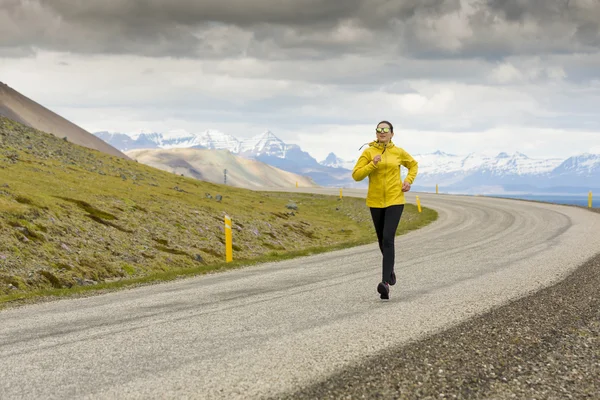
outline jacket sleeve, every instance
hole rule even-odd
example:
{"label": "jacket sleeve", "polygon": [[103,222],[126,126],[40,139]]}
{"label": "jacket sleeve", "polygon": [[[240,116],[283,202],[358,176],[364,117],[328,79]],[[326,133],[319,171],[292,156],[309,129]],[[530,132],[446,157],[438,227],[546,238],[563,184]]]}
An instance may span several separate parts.
{"label": "jacket sleeve", "polygon": [[373,171],[377,168],[377,167],[368,156],[368,150],[369,149],[365,150],[357,161],[352,173],[352,176],[355,181],[360,181],[364,179]]}
{"label": "jacket sleeve", "polygon": [[404,181],[412,185],[418,173],[418,163],[409,153],[402,149],[401,160],[401,165],[408,169],[408,173]]}

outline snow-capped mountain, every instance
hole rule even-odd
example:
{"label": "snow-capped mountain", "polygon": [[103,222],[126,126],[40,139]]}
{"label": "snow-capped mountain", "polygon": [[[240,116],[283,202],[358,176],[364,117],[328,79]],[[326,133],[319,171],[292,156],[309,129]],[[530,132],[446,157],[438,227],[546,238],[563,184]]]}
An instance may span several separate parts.
{"label": "snow-capped mountain", "polygon": [[209,149],[228,150],[232,153],[236,154],[239,153],[241,142],[236,138],[231,135],[215,130],[207,130],[198,136],[198,145],[194,146],[186,146],[189,147],[196,147],[201,146]]}
{"label": "snow-capped mountain", "polygon": [[277,137],[270,131],[266,131],[266,132],[248,139],[243,140],[241,143],[240,153],[245,156],[254,157],[266,155],[281,158],[285,158],[288,150],[290,146]]}
{"label": "snow-capped mountain", "polygon": [[240,142],[235,137],[217,130],[208,130],[198,133],[191,133],[184,130],[176,130],[163,133],[155,133],[145,136],[148,142],[156,144],[157,148],[167,149],[180,148],[193,148],[226,149],[236,154],[239,150]]}
{"label": "snow-capped mountain", "polygon": [[208,130],[198,133],[193,133],[182,130],[176,130],[163,133],[149,132],[143,132],[131,134],[102,132],[95,133],[96,136],[108,142],[128,150],[154,148],[168,149],[177,148],[203,148],[223,150],[227,150],[235,154],[243,154],[249,156],[269,155],[284,158],[288,149],[292,146],[286,144],[269,131],[248,139],[240,140],[233,136],[216,130]]}
{"label": "snow-capped mountain", "polygon": [[546,176],[553,170],[560,165],[562,159],[538,159],[530,158],[524,154],[519,152],[510,155],[504,152],[495,155],[479,154],[471,153],[465,156],[461,156],[438,151],[434,153],[413,155],[419,163],[419,184],[428,185],[444,182],[447,186],[460,183],[472,185],[478,185],[485,182],[492,182],[496,184],[513,183],[517,181],[528,183],[542,176]]}
{"label": "snow-capped mountain", "polygon": [[[138,142],[128,135],[121,133],[113,133],[105,131],[100,132],[95,132],[94,135],[99,138],[105,142],[110,144],[114,147],[122,151],[126,151],[138,148]],[[148,148],[156,148],[155,147],[145,147]]]}
{"label": "snow-capped mountain", "polygon": [[[430,176],[440,177],[440,175],[451,176],[456,174],[460,177],[476,172],[485,173],[496,176],[518,175],[522,176],[548,173],[561,164],[562,159],[533,159],[519,152],[510,155],[504,152],[495,155],[478,154],[472,153],[460,156],[439,151],[433,153],[412,155],[419,163],[419,179],[422,180]],[[320,164],[335,168],[343,168],[351,170],[357,161],[344,161],[331,152]]]}
{"label": "snow-capped mountain", "polygon": [[109,143],[113,143],[126,151],[137,149],[146,149],[159,148],[163,149],[184,148],[194,148],[225,149],[238,154],[241,145],[240,141],[231,135],[215,130],[208,130],[198,133],[191,133],[184,130],[174,130],[163,133],[151,132],[142,132],[130,134],[119,133],[101,132],[95,133],[96,136]]}
{"label": "snow-capped mountain", "polygon": [[[496,154],[480,154],[472,153],[464,155],[449,154],[438,150],[433,153],[412,155],[419,163],[419,174],[414,184],[415,190],[433,190],[437,184],[449,191],[457,193],[494,193],[511,191],[522,192],[534,192],[550,188],[566,193],[572,191],[586,191],[590,188],[600,188],[600,155],[586,153],[566,160],[554,158],[532,158],[520,152],[510,154],[503,152]],[[354,162],[343,165],[343,161],[332,152],[319,164],[349,171],[353,168]],[[401,166],[402,176],[406,176],[407,170]]]}
{"label": "snow-capped mountain", "polygon": [[350,161],[346,161],[336,156],[332,151],[324,160],[320,162],[321,165],[333,168],[341,168],[349,170],[352,170],[356,164],[356,160]]}
{"label": "snow-capped mountain", "polygon": [[[437,184],[447,191],[457,193],[492,193],[516,191],[521,192],[534,192],[539,189],[559,190],[563,193],[576,190],[581,191],[585,188],[600,188],[600,155],[587,153],[565,159],[547,158],[531,158],[522,153],[477,154],[473,153],[461,155],[438,152],[412,155],[419,163],[419,173],[413,187],[417,190],[433,190]],[[331,153],[320,163],[297,144],[287,144],[269,130],[251,138],[240,140],[228,134],[215,130],[194,133],[178,130],[161,133],[144,131],[130,135],[97,131],[95,135],[122,151],[149,148],[194,148],[225,149],[236,155],[257,160],[281,169],[310,177],[321,186],[366,187],[368,180],[356,182],[352,179],[351,172],[356,160],[346,161]],[[408,172],[402,167],[402,177]]]}
{"label": "snow-capped mountain", "polygon": [[600,187],[600,154],[584,153],[580,155],[571,157],[567,159],[554,169],[551,171],[550,178],[553,183],[557,185],[565,185],[565,183],[581,186],[591,184]]}
{"label": "snow-capped mountain", "polygon": [[564,160],[558,159],[533,159],[519,152],[510,155],[504,152],[494,155],[478,154],[472,153],[462,156],[436,151],[435,153],[425,154],[418,154],[413,156],[419,163],[419,174],[428,175],[435,175],[456,172],[469,173],[477,170],[499,176],[506,175],[521,175],[542,174],[550,172],[559,165]]}
{"label": "snow-capped mountain", "polygon": [[593,188],[600,188],[600,155],[587,154],[571,157],[566,160],[554,158],[545,159],[537,158],[531,158],[520,152],[509,154],[503,152],[496,155],[476,154],[470,154],[462,156],[439,152],[414,156],[419,162],[418,187],[431,188],[438,184],[443,186],[454,192],[470,193],[523,192],[537,192],[547,190],[554,191],[558,190],[562,193],[573,192],[584,192]]}
{"label": "snow-capped mountain", "polygon": [[126,151],[141,149],[150,149],[159,148],[163,149],[180,148],[202,148],[227,150],[234,154],[247,158],[254,159],[287,171],[311,177],[318,185],[329,186],[363,187],[365,183],[356,183],[347,170],[320,165],[310,154],[304,151],[297,144],[287,144],[270,131],[258,135],[247,139],[240,140],[230,135],[214,130],[209,130],[195,134],[179,130],[162,133],[150,133],[144,132],[133,134],[98,132],[95,135],[118,148],[122,148]]}
{"label": "snow-capped mountain", "polygon": [[162,144],[162,135],[157,133],[151,132],[145,133],[147,132],[143,132],[138,134],[131,137],[133,140],[133,148],[139,148],[137,147],[148,148],[159,148]]}
{"label": "snow-capped mountain", "polygon": [[556,168],[554,169],[553,174],[558,177],[571,175],[582,176],[599,172],[600,170],[600,154],[595,154],[585,153],[580,155],[569,158],[563,162]]}

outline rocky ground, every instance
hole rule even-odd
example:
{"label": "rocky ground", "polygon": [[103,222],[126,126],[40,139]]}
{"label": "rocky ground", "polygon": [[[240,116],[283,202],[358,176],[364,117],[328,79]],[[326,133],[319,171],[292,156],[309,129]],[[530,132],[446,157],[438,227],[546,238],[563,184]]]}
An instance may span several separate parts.
{"label": "rocky ground", "polygon": [[355,398],[414,399],[454,398],[459,399],[600,399],[600,253],[563,281],[553,286],[504,306],[448,330],[403,347],[385,353],[304,390],[289,396],[295,399],[351,399]]}

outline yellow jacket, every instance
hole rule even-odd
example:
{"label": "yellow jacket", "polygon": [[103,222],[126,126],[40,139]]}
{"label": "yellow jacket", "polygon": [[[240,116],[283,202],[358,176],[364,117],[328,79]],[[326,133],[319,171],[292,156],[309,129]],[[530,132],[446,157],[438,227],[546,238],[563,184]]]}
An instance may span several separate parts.
{"label": "yellow jacket", "polygon": [[[404,192],[402,190],[401,165],[408,169],[408,174],[404,181],[413,184],[418,172],[418,163],[412,156],[403,149],[394,145],[391,140],[385,147],[385,153],[383,144],[376,141],[369,143],[369,147],[363,151],[352,172],[352,176],[355,181],[360,181],[369,176],[369,183],[366,204],[369,207],[382,208],[394,205],[405,204]],[[377,154],[382,155],[380,162],[376,166],[372,160]]]}

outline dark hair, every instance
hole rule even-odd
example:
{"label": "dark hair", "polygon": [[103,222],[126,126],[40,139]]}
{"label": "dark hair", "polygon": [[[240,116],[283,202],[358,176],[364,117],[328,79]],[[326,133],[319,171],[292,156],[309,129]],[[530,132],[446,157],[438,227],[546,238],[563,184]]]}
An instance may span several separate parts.
{"label": "dark hair", "polygon": [[380,121],[377,125],[377,126],[382,123],[385,123],[389,125],[391,132],[393,132],[393,126],[389,121],[383,120],[384,121]]}

